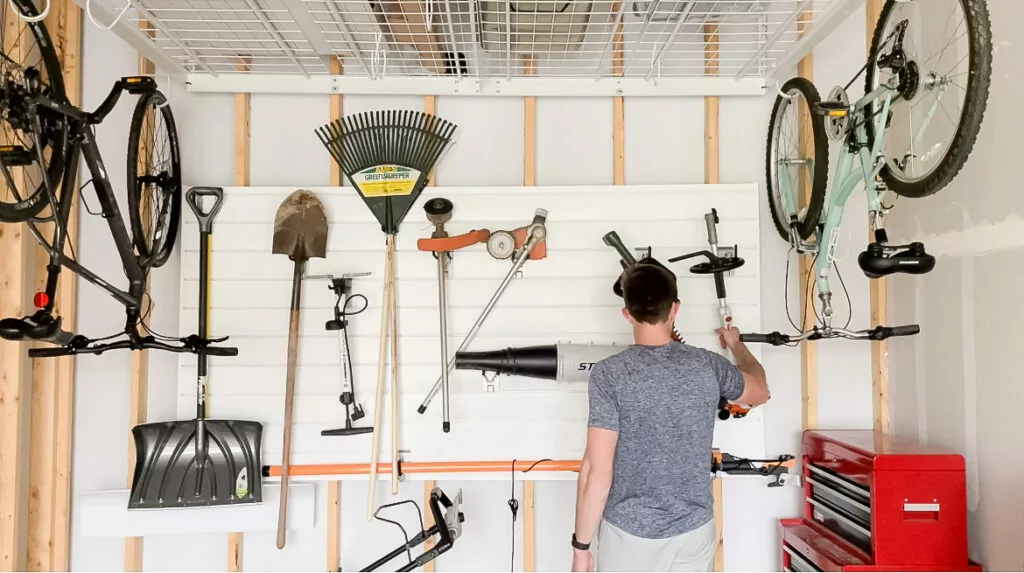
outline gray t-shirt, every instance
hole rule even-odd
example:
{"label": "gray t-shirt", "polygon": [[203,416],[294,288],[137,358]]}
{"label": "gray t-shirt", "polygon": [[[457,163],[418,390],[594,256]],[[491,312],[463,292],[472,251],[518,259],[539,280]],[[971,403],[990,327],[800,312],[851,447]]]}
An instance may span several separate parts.
{"label": "gray t-shirt", "polygon": [[714,518],[710,471],[713,433],[719,397],[738,400],[745,386],[740,371],[724,357],[708,350],[673,342],[662,346],[635,345],[594,365],[589,381],[589,426],[617,431],[618,438],[614,462],[613,481],[604,512],[604,520],[630,534],[647,539],[661,539],[678,535],[698,528]]}

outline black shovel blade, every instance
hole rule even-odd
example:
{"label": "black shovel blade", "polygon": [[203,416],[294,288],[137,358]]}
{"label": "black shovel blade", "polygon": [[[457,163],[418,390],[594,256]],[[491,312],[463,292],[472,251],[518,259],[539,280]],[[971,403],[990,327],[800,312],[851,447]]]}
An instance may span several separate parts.
{"label": "black shovel blade", "polygon": [[[263,425],[256,421],[202,420],[162,422],[139,425],[132,430],[136,454],[136,462],[128,509],[190,507],[232,505],[262,502],[260,449]],[[203,436],[201,447],[197,449],[197,429],[201,423]]]}

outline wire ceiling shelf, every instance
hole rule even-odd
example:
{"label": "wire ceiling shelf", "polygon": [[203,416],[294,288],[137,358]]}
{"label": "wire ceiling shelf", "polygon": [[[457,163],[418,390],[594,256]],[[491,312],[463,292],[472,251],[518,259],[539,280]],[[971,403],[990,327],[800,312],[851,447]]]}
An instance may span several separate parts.
{"label": "wire ceiling shelf", "polygon": [[[571,95],[585,95],[587,84],[613,85],[614,92],[641,95],[710,92],[729,94],[761,93],[775,70],[792,66],[864,0],[629,0],[610,2],[583,0],[130,0],[130,6],[112,28],[167,74],[186,77],[190,88],[202,91],[239,91],[400,93],[431,85],[425,92],[450,90],[481,93],[483,85],[513,93],[512,85],[528,83]],[[109,26],[125,8],[123,0],[91,0],[91,16],[97,24]]]}

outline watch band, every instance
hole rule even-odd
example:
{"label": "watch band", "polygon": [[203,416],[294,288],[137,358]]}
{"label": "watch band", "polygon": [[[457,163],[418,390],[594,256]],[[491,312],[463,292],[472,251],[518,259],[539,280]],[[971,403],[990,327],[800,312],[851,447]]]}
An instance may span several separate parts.
{"label": "watch band", "polygon": [[578,541],[574,532],[572,535],[572,539],[571,543],[573,548],[583,551],[589,550],[590,546],[590,542],[585,544]]}

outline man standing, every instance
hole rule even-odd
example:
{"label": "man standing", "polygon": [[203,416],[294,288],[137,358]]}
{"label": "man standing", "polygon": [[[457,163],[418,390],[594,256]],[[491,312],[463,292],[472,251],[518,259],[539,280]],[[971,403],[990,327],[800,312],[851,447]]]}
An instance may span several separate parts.
{"label": "man standing", "polygon": [[712,436],[720,397],[756,407],[770,399],[764,370],[740,340],[737,328],[717,329],[722,347],[732,351],[736,366],[719,354],[672,340],[672,329],[679,306],[675,276],[660,266],[640,263],[626,270],[621,279],[624,303],[622,314],[633,326],[635,345],[594,365],[589,382],[589,416],[586,448],[579,473],[573,549],[573,571],[595,571],[595,561],[589,544],[598,539],[596,566],[599,571],[712,571],[717,541],[713,519],[711,479]]}

